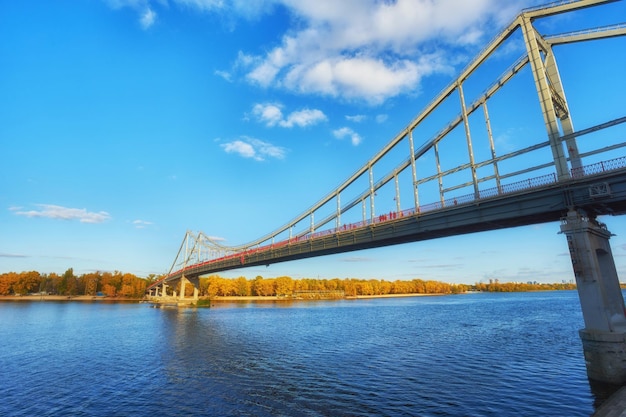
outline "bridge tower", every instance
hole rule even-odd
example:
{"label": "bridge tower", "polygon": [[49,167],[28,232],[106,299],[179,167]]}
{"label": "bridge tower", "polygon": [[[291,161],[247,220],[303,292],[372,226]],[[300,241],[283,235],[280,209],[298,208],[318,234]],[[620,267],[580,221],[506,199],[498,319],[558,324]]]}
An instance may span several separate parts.
{"label": "bridge tower", "polygon": [[[562,221],[561,230],[566,236],[577,285],[585,326],[579,333],[582,341],[588,376],[591,380],[626,385],[626,319],[624,301],[609,241],[611,234],[604,225],[581,209],[570,207],[566,216]],[[569,108],[553,50],[553,44],[560,44],[558,39],[547,40],[539,34],[533,25],[533,20],[544,15],[544,10],[532,10],[519,15],[520,25],[544,121],[558,181],[568,181],[573,173],[580,174],[583,165]],[[604,3],[601,1],[590,0],[585,2],[563,3],[552,8],[547,14],[557,14],[570,9]]]}
{"label": "bridge tower", "polygon": [[572,209],[562,221],[561,232],[566,235],[584,320],[585,328],[579,332],[582,341],[588,377],[591,380],[622,385],[626,383],[626,321],[624,301],[609,241],[611,234],[604,225],[581,210]]}

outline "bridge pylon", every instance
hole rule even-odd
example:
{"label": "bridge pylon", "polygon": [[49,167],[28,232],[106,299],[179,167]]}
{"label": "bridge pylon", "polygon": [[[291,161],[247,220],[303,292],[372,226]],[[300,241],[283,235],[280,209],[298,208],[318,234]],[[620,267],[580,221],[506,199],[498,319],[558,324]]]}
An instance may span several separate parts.
{"label": "bridge pylon", "polygon": [[612,235],[605,226],[593,217],[588,216],[584,211],[571,209],[562,221],[561,232],[566,235],[584,320],[585,328],[579,332],[582,342],[588,376],[590,380],[622,385],[626,383],[626,317],[623,297],[609,241]]}

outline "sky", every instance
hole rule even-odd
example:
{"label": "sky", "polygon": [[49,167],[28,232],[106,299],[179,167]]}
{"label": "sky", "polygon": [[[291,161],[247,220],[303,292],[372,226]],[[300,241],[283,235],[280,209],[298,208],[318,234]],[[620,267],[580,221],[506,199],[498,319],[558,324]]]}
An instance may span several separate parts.
{"label": "sky", "polygon": [[[313,205],[371,158],[400,131],[524,8],[543,3],[535,0],[315,0],[19,0],[0,3],[0,272],[36,270],[43,273],[121,271],[143,276],[168,272],[187,230],[206,233],[227,245],[244,244],[272,231]],[[557,222],[460,236],[231,271],[222,276],[318,278],[430,279],[455,283],[474,283],[488,280],[558,282],[574,279],[565,241]],[[626,43],[624,37],[562,46],[555,50],[576,128],[586,128],[624,115]],[[626,16],[626,2],[620,2],[539,22],[537,26],[548,34],[618,23]],[[611,242],[619,275],[626,278],[626,219],[618,216],[601,218],[615,235]],[[532,84],[519,85],[517,92],[494,103],[489,110],[505,119],[525,112],[517,97],[536,94]],[[502,147],[531,135],[545,138],[545,127],[535,131],[513,122],[494,127],[495,141]],[[513,40],[476,79],[490,81],[521,54],[523,46]],[[445,156],[452,162],[457,151],[452,147]],[[390,198],[381,210],[394,205]]]}

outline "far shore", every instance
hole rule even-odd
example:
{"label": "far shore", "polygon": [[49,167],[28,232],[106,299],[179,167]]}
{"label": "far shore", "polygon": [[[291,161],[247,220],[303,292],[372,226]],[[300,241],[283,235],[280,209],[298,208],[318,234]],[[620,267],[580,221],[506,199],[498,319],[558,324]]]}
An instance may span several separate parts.
{"label": "far shore", "polygon": [[450,294],[386,294],[384,295],[368,295],[348,296],[337,298],[298,298],[279,296],[216,296],[211,298],[201,297],[201,299],[209,299],[216,302],[243,301],[310,301],[325,300],[358,299],[390,298],[410,297],[429,296],[452,295]]}
{"label": "far shore", "polygon": [[10,295],[8,296],[0,296],[0,302],[5,301],[97,301],[120,302],[138,302],[142,300],[137,298],[117,297],[82,295],[71,296],[63,295]]}
{"label": "far shore", "polygon": [[[285,296],[216,296],[211,298],[204,296],[198,299],[214,302],[260,301],[307,301],[353,299],[399,298],[408,297],[435,296],[450,295],[452,294],[387,294],[383,295],[369,295],[347,296],[339,298],[322,298],[316,299],[300,298],[296,298]],[[84,302],[91,301],[122,302],[138,302],[149,299],[130,298],[86,295],[67,296],[63,295],[10,295],[6,296],[0,296],[0,302],[5,301],[80,301]],[[187,296],[185,300],[190,301],[193,297]]]}

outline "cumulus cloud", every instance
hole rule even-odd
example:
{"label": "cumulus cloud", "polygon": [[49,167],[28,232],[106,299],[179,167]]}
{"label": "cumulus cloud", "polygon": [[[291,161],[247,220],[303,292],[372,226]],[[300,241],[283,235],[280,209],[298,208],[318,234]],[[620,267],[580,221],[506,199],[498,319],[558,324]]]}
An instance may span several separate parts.
{"label": "cumulus cloud", "polygon": [[226,153],[230,153],[238,155],[244,158],[250,158],[259,161],[263,161],[268,158],[281,159],[285,157],[286,149],[251,137],[244,136],[239,139],[220,145]]}
{"label": "cumulus cloud", "polygon": [[101,223],[112,218],[106,211],[94,212],[90,212],[85,209],[70,208],[56,205],[46,204],[37,204],[38,210],[28,210],[26,211],[16,207],[9,209],[17,215],[33,218],[46,218],[71,221],[73,220],[77,220],[82,223]]}
{"label": "cumulus cloud", "polygon": [[443,0],[435,2],[427,0],[397,0],[393,1],[363,0],[296,2],[289,0],[277,0],[297,18],[299,27],[288,30],[278,45],[263,55],[252,56],[240,52],[238,63],[246,68],[246,76],[249,81],[264,87],[276,86],[303,93],[324,95],[349,99],[363,100],[375,104],[402,93],[416,91],[423,77],[434,73],[450,71],[454,57],[445,54],[441,46],[457,49],[483,43],[487,34],[491,37],[494,24],[503,25],[528,1],[513,1],[503,7],[495,0],[477,0],[469,1]]}
{"label": "cumulus cloud", "polygon": [[[538,3],[540,0],[512,0],[505,2],[497,0],[391,0],[326,0],[306,1],[284,0],[105,0],[112,8],[129,7],[137,11],[141,25],[145,30],[156,22],[156,6],[165,10],[171,5],[204,13],[218,13],[227,20],[240,18],[257,19],[279,8],[287,11],[291,23],[272,45],[258,45],[264,53],[257,54],[239,50],[233,70],[240,71],[247,81],[265,88],[279,88],[304,94],[312,94],[377,104],[395,96],[418,91],[423,78],[432,74],[452,71],[454,66],[463,63],[458,61],[458,56],[472,56],[475,48],[493,36],[496,28],[503,27],[523,7]],[[231,72],[220,71],[215,73],[230,81]]]}
{"label": "cumulus cloud", "polygon": [[361,136],[348,127],[343,127],[333,131],[333,135],[338,139],[343,139],[349,137],[351,141],[352,145],[356,146],[360,144],[362,140]]}
{"label": "cumulus cloud", "polygon": [[283,114],[280,105],[271,103],[266,103],[264,104],[255,104],[252,111],[253,115],[260,121],[264,123],[268,126],[274,126],[280,122],[283,118]]}
{"label": "cumulus cloud", "polygon": [[261,122],[271,127],[276,125],[287,128],[291,128],[295,126],[302,127],[310,126],[327,120],[326,115],[321,111],[317,109],[304,109],[297,111],[291,113],[285,117],[283,114],[281,105],[276,103],[265,103],[254,105],[252,112],[255,117]]}
{"label": "cumulus cloud", "polygon": [[305,109],[293,112],[288,115],[287,118],[279,123],[283,127],[289,128],[295,126],[305,127],[311,125],[327,120],[327,118],[323,112],[317,109]]}

